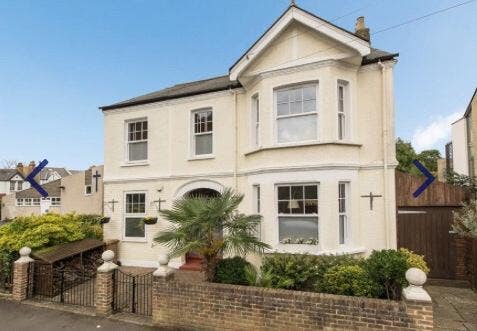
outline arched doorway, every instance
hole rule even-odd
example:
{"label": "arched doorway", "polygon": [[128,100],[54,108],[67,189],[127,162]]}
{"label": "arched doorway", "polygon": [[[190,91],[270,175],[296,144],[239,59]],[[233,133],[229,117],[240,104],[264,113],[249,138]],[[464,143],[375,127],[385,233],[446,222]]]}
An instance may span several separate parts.
{"label": "arched doorway", "polygon": [[[182,270],[198,271],[202,269],[203,257],[197,252],[193,251],[189,251],[189,252],[185,254],[185,263],[179,268]],[[194,188],[189,191],[184,193],[181,197],[205,198],[205,199],[219,196],[221,193],[217,190],[213,188],[207,187],[201,187],[197,188]],[[216,232],[215,236],[222,237],[222,228]]]}

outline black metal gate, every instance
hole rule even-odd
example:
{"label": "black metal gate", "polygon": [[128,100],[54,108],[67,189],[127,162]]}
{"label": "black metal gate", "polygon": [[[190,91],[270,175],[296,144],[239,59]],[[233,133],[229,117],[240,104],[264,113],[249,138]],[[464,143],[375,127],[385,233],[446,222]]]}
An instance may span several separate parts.
{"label": "black metal gate", "polygon": [[140,274],[136,274],[126,273],[118,269],[114,273],[114,281],[113,310],[116,312],[125,312],[148,316],[152,316],[152,295],[153,273],[151,272]]}
{"label": "black metal gate", "polygon": [[32,289],[28,296],[35,299],[67,304],[85,306],[94,306],[95,294],[95,287],[96,273],[82,269],[69,268],[67,267],[55,268],[48,264],[34,263],[31,266],[33,276],[30,281],[32,282]]}

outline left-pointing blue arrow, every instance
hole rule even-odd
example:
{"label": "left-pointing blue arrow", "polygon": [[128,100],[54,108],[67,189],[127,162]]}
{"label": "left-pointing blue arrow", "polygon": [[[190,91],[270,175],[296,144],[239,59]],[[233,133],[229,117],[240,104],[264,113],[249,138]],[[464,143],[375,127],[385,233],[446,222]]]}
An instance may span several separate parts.
{"label": "left-pointing blue arrow", "polygon": [[33,170],[26,178],[26,179],[34,189],[35,189],[39,192],[41,196],[45,198],[48,197],[48,192],[35,181],[35,177],[48,163],[49,162],[45,159],[41,161],[39,165],[33,169]]}

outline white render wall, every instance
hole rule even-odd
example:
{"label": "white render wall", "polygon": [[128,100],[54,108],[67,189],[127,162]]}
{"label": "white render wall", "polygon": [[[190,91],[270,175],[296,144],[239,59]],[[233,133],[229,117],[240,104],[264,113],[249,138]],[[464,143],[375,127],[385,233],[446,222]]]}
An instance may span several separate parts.
{"label": "white render wall", "polygon": [[457,173],[464,175],[469,175],[468,151],[467,134],[466,118],[464,117],[457,121],[452,124],[451,134],[452,134],[453,160],[453,170]]}

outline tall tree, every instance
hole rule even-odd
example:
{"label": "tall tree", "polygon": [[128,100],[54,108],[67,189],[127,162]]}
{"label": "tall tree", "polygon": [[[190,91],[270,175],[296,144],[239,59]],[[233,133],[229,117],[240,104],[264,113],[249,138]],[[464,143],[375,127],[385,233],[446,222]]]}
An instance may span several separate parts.
{"label": "tall tree", "polygon": [[397,167],[398,170],[409,174],[422,176],[422,173],[417,169],[413,163],[413,160],[417,160],[421,162],[431,173],[436,174],[437,172],[437,162],[441,157],[440,153],[437,149],[424,150],[420,153],[416,153],[411,143],[398,138],[396,142],[396,157],[399,163]]}

